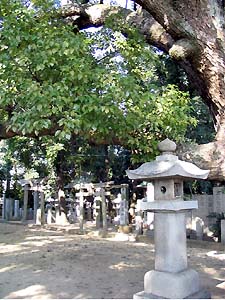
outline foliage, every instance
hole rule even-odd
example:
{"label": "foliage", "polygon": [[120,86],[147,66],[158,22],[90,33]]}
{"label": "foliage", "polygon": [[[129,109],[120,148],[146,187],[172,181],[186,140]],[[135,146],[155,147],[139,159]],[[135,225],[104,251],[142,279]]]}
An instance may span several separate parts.
{"label": "foliage", "polygon": [[116,184],[127,183],[126,180],[126,175],[125,171],[130,167],[131,163],[131,152],[124,148],[120,146],[115,147],[111,146],[110,146],[108,150],[108,157],[111,173],[112,175],[111,180],[113,180]]}
{"label": "foliage", "polygon": [[23,176],[25,175],[27,178],[44,177],[47,175],[46,167],[47,169],[47,163],[45,158],[46,154],[45,148],[43,147],[38,139],[29,139],[25,137],[15,137],[8,140],[5,145],[6,149],[6,156],[13,166],[16,171],[18,176],[21,174]]}
{"label": "foliage", "polygon": [[196,119],[197,121],[197,126],[193,126],[190,124],[187,131],[186,136],[187,138],[200,144],[201,143],[205,143],[212,142],[215,137],[215,130],[214,126],[213,121],[208,108],[204,103],[200,97],[196,96],[192,97],[192,98],[190,103],[192,108],[191,113],[192,117]]}
{"label": "foliage", "polygon": [[213,141],[215,134],[215,130],[212,118],[210,114],[209,109],[204,102],[197,92],[190,83],[183,69],[168,56],[164,53],[160,53],[160,64],[155,65],[157,74],[160,79],[162,85],[170,84],[175,85],[182,91],[189,92],[191,100],[190,103],[190,115],[197,121],[189,124],[185,136],[187,140],[190,140],[200,144],[203,143],[207,143]]}
{"label": "foliage", "polygon": [[[155,155],[156,145],[160,139],[167,137],[181,141],[185,133],[188,124],[196,124],[195,119],[189,116],[191,109],[189,105],[190,100],[188,92],[182,92],[175,85],[166,83],[162,86],[160,77],[157,70],[162,62],[158,53],[156,53],[152,47],[146,45],[139,33],[134,28],[130,27],[125,29],[129,38],[125,38],[121,32],[107,29],[102,29],[96,40],[95,49],[101,49],[99,61],[103,64],[107,64],[107,68],[108,72],[113,72],[123,76],[125,91],[121,85],[116,94],[120,96],[117,103],[121,102],[124,111],[120,118],[121,125],[125,114],[124,125],[122,128],[118,128],[117,132],[122,129],[121,136],[125,134],[128,139],[125,146],[132,150],[133,157],[133,161],[146,159],[150,159]],[[114,29],[114,23],[109,18],[107,25]],[[123,32],[124,29],[124,23],[120,27]],[[132,131],[130,133],[125,131],[125,128]]]}
{"label": "foliage", "polygon": [[[59,17],[54,1],[40,0],[32,1],[33,5],[28,7],[18,0],[2,1],[0,11],[1,22],[0,79],[0,111],[1,119],[8,124],[9,128],[24,135],[34,133],[38,136],[41,131],[53,129],[59,140],[70,140],[72,134],[81,135],[84,140],[94,139],[98,145],[104,138],[110,144],[115,140],[131,149],[136,161],[142,155],[142,159],[151,158],[155,153],[157,140],[167,136],[176,140],[181,140],[184,136],[187,125],[194,120],[188,116],[190,100],[187,93],[180,92],[175,85],[161,86],[154,64],[161,64],[158,55],[148,46],[144,42],[138,33],[133,29],[129,27],[129,38],[125,38],[120,31],[105,30],[98,34],[80,32],[74,32],[74,28]],[[100,58],[96,56],[96,50],[99,46],[105,56]]]}

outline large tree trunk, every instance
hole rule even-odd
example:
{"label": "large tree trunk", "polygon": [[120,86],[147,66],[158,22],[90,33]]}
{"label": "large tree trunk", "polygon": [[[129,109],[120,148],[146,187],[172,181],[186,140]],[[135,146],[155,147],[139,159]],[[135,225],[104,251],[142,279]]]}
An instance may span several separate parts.
{"label": "large tree trunk", "polygon": [[191,160],[201,167],[210,169],[210,179],[217,180],[224,180],[225,176],[225,116],[224,112],[225,108],[225,86],[224,82],[225,66],[225,41],[224,18],[224,7],[221,6],[222,1],[212,0],[208,0],[198,1],[194,0],[190,1],[170,1],[141,0],[136,1],[143,6],[163,27],[171,36],[175,42],[169,50],[169,54],[175,59],[181,62],[186,70],[187,74],[208,106],[213,117],[216,133],[216,137],[214,142],[208,144],[191,146],[187,151],[183,151],[182,159]]}
{"label": "large tree trunk", "polygon": [[197,83],[197,88],[206,103],[209,107],[212,114],[217,132],[219,132],[221,124],[224,122],[225,88],[224,81],[224,73],[225,67],[224,63],[225,53],[225,44],[224,15],[223,16],[224,9],[220,4],[221,1],[213,0],[195,1],[197,0],[187,1],[170,1],[140,0],[138,1],[161,24],[168,34],[173,38],[174,42],[168,51],[171,56],[182,63],[185,69],[185,64],[191,66],[191,71],[186,67],[187,74],[190,76],[192,82]]}
{"label": "large tree trunk", "polygon": [[56,164],[56,168],[57,178],[56,180],[58,192],[58,210],[59,208],[57,219],[57,223],[59,223],[59,225],[65,225],[69,224],[69,222],[67,218],[68,209],[66,204],[66,200],[64,190],[64,183],[65,185],[64,178],[63,169],[64,155],[64,151],[62,150],[58,152]]}

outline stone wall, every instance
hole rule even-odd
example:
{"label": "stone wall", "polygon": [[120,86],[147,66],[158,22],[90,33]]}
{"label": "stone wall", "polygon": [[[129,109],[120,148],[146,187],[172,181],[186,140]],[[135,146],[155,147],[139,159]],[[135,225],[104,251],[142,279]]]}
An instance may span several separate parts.
{"label": "stone wall", "polygon": [[214,187],[213,190],[213,204],[214,212],[218,212],[219,213],[224,212],[225,214],[225,187]]}

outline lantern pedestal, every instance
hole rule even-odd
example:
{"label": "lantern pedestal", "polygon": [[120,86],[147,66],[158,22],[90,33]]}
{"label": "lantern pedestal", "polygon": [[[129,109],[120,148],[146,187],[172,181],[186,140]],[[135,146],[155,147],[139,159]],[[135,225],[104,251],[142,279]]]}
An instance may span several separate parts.
{"label": "lantern pedestal", "polygon": [[210,298],[209,293],[200,290],[199,274],[196,271],[188,268],[187,263],[186,228],[185,211],[192,209],[197,208],[197,201],[190,201],[169,200],[165,201],[157,201],[148,203],[144,202],[141,204],[141,208],[155,213],[155,269],[146,273],[144,279],[144,291],[134,295],[134,299],[139,299],[170,298],[176,299],[193,298]]}

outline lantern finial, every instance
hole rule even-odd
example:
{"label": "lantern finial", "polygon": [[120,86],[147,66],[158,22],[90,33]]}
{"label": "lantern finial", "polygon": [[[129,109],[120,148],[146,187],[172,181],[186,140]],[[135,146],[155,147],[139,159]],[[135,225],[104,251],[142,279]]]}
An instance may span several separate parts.
{"label": "lantern finial", "polygon": [[161,152],[166,154],[175,152],[176,148],[176,143],[167,138],[166,139],[159,143],[158,146],[158,150]]}

